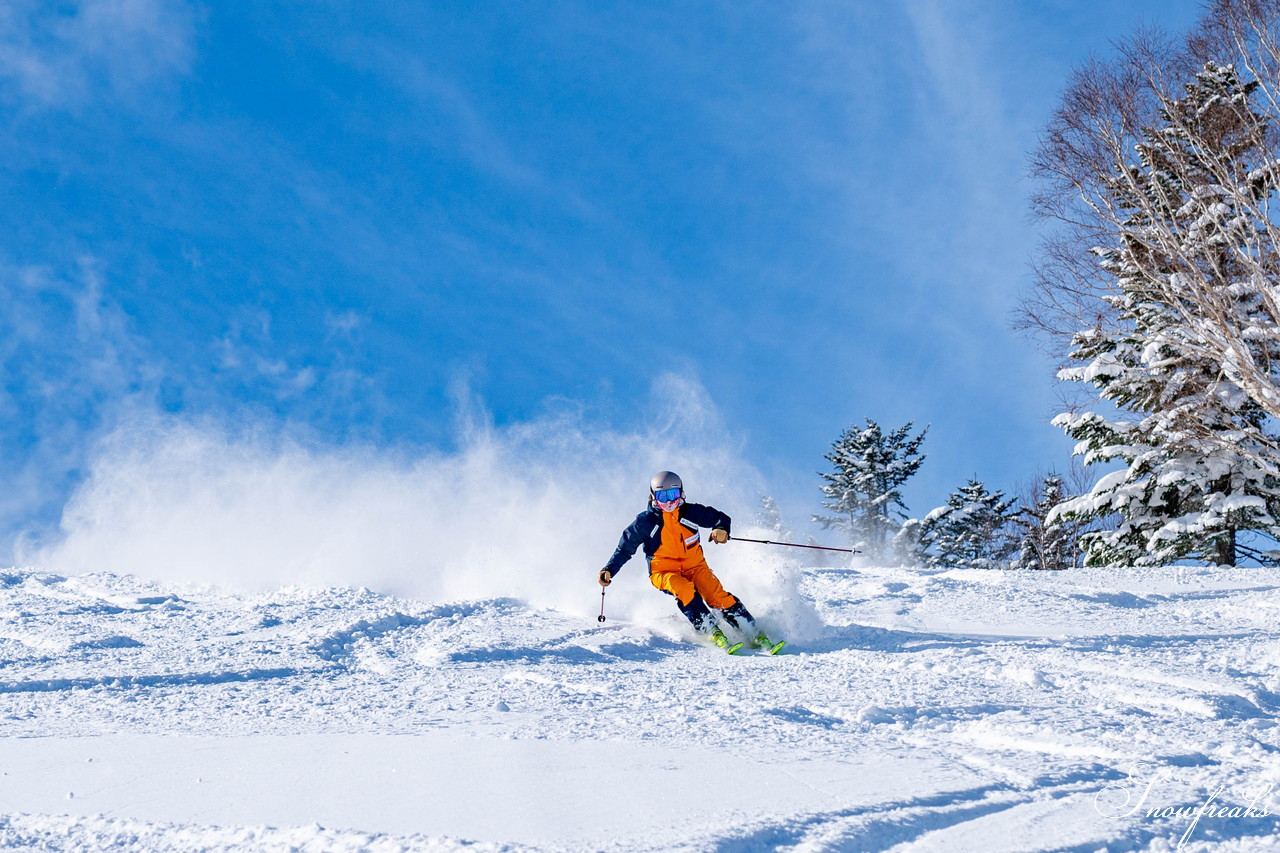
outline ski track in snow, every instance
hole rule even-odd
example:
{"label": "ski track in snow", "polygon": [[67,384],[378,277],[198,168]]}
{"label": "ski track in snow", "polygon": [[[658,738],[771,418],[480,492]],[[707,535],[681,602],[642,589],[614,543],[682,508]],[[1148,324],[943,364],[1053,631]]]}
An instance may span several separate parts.
{"label": "ski track in snow", "polygon": [[[1222,805],[1280,811],[1269,786],[1280,786],[1280,570],[1184,569],[1035,573],[818,568],[802,570],[802,589],[824,623],[810,642],[791,644],[786,655],[731,657],[685,640],[677,613],[658,626],[592,621],[506,599],[436,603],[397,598],[366,590],[289,588],[256,596],[106,574],[69,577],[11,568],[0,578],[0,846],[54,850],[362,850],[1017,851],[1176,850],[1193,817],[1148,815],[1147,808],[1195,808],[1215,789]],[[1180,850],[1280,851],[1276,816],[1202,816]],[[651,594],[638,585],[613,588],[623,595]]]}

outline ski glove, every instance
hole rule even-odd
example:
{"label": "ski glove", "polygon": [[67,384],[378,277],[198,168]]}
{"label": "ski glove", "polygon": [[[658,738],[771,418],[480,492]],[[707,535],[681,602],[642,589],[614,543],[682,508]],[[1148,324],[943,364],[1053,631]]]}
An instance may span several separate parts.
{"label": "ski glove", "polygon": [[612,577],[612,574],[609,570],[605,569],[600,571],[598,578],[601,587],[610,585]]}
{"label": "ski glove", "polygon": [[723,544],[728,541],[729,535],[726,530],[719,528],[715,528],[710,533],[710,539],[717,544]]}

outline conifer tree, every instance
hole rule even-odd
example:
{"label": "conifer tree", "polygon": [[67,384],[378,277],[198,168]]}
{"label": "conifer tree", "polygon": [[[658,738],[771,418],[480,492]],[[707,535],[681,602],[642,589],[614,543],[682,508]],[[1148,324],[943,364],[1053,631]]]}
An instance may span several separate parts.
{"label": "conifer tree", "polygon": [[863,428],[850,427],[833,443],[831,451],[823,457],[833,464],[834,472],[821,474],[822,505],[835,514],[829,516],[815,515],[814,519],[825,527],[843,530],[855,546],[875,561],[887,556],[890,541],[906,517],[901,486],[918,471],[925,458],[919,451],[929,428],[912,437],[913,421],[886,434],[876,422],[868,418]]}
{"label": "conifer tree", "polygon": [[920,546],[925,554],[926,565],[933,568],[1007,568],[1009,559],[1017,548],[1017,542],[1009,536],[1010,512],[1015,500],[1005,498],[1002,492],[989,492],[982,482],[972,478],[967,484],[949,496],[947,504],[932,511],[921,523]]}
{"label": "conifer tree", "polygon": [[919,566],[926,562],[926,556],[921,542],[924,531],[921,519],[907,518],[891,541],[891,553],[902,566]]}
{"label": "conifer tree", "polygon": [[785,524],[775,501],[773,497],[767,494],[760,494],[760,506],[756,514],[756,522],[763,528],[768,530],[780,540],[789,540],[793,537],[793,533]]}

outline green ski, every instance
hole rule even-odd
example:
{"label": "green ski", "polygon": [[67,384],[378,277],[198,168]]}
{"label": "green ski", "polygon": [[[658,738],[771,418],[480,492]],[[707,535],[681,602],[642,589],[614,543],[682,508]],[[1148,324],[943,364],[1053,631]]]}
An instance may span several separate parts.
{"label": "green ski", "polygon": [[734,654],[746,644],[743,642],[732,643],[729,639],[719,628],[715,628],[711,634],[711,638],[714,644],[723,649],[729,654]]}
{"label": "green ski", "polygon": [[777,655],[786,644],[785,641],[774,643],[762,632],[756,636],[752,642],[753,647],[767,650],[770,655]]}

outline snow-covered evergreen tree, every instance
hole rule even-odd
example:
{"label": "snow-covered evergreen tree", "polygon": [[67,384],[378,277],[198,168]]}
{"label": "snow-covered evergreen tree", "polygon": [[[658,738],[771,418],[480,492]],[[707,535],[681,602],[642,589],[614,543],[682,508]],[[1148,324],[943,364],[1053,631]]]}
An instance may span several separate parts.
{"label": "snow-covered evergreen tree", "polygon": [[1018,542],[1010,535],[1011,507],[1016,502],[999,491],[989,492],[984,483],[972,478],[967,484],[949,496],[947,504],[932,511],[920,524],[920,544],[928,567],[991,568],[1007,568],[1009,559],[1018,547]]}
{"label": "snow-covered evergreen tree", "polygon": [[760,494],[760,506],[756,514],[756,523],[763,528],[770,531],[773,536],[780,540],[791,540],[794,534],[785,524],[775,501],[773,497],[767,494]]}
{"label": "snow-covered evergreen tree", "polygon": [[908,518],[903,523],[891,542],[891,553],[900,564],[906,566],[919,566],[926,562],[926,557],[921,541],[923,533],[923,523],[920,519]]}
{"label": "snow-covered evergreen tree", "polygon": [[[1202,327],[1187,318],[1192,282],[1198,291],[1211,281],[1220,308],[1247,324],[1270,282],[1258,282],[1239,261],[1257,224],[1236,210],[1242,200],[1223,190],[1215,177],[1259,141],[1261,119],[1247,109],[1252,84],[1243,84],[1233,69],[1208,63],[1183,98],[1165,103],[1162,127],[1145,131],[1139,161],[1110,182],[1112,204],[1129,213],[1115,246],[1095,249],[1102,269],[1115,278],[1115,293],[1105,298],[1115,315],[1111,323],[1075,334],[1071,357],[1084,365],[1061,370],[1062,380],[1092,383],[1100,399],[1120,410],[1118,414],[1066,413],[1054,421],[1078,441],[1076,451],[1088,464],[1120,460],[1126,467],[1101,478],[1088,494],[1064,502],[1049,518],[1081,521],[1118,514],[1116,529],[1083,534],[1087,565],[1162,564],[1185,557],[1225,564],[1236,562],[1236,536],[1247,529],[1275,533],[1280,502],[1275,438],[1268,433],[1266,412],[1225,374],[1221,360],[1205,352]],[[1241,358],[1277,360],[1277,337],[1260,332]]]}
{"label": "snow-covered evergreen tree", "polygon": [[1013,522],[1020,532],[1019,551],[1012,564],[1014,568],[1059,570],[1074,566],[1078,552],[1077,543],[1079,523],[1068,521],[1052,512],[1067,499],[1063,478],[1055,474],[1049,474],[1038,481],[1028,497],[1028,503],[1022,506],[1013,517]]}
{"label": "snow-covered evergreen tree", "polygon": [[825,527],[843,530],[858,549],[871,559],[880,560],[888,554],[890,540],[898,530],[907,513],[900,488],[919,468],[926,457],[919,452],[928,428],[912,437],[913,421],[886,434],[876,422],[868,418],[863,428],[850,427],[833,443],[831,451],[824,456],[834,467],[834,472],[821,474],[822,505],[835,514],[829,516],[815,515],[814,519]]}

